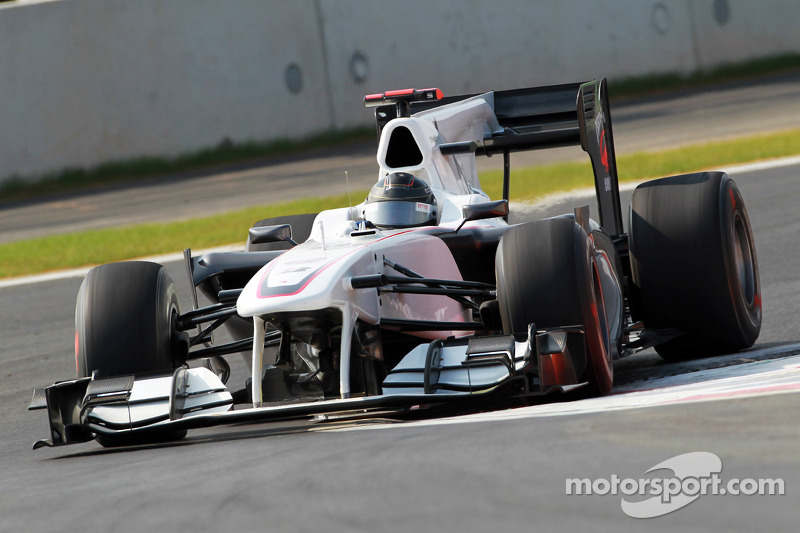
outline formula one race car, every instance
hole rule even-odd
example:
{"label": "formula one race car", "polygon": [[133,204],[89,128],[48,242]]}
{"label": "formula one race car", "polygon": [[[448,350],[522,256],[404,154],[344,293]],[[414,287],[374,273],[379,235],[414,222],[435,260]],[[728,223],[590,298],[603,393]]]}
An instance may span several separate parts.
{"label": "formula one race car", "polygon": [[[296,418],[415,413],[448,405],[493,406],[530,401],[552,393],[605,395],[613,388],[613,360],[652,346],[665,358],[684,358],[738,351],[755,343],[761,324],[760,286],[754,242],[743,199],[735,183],[723,172],[707,172],[663,178],[641,184],[635,191],[624,231],[606,83],[602,81],[444,97],[438,89],[393,91],[365,96],[365,105],[374,109],[379,136],[377,182],[361,205],[306,215],[262,221],[250,230],[246,251],[184,256],[193,288],[193,310],[181,312],[175,287],[163,266],[140,261],[101,265],[88,272],[77,297],[75,343],[77,378],[36,390],[30,408],[48,409],[52,437],[34,446],[55,446],[96,439],[105,446],[181,438],[187,429],[220,424]],[[579,144],[589,154],[595,179],[600,222],[591,219],[585,205],[561,216],[517,225],[507,224],[510,152]],[[504,198],[492,201],[481,189],[475,163],[476,155],[504,157]],[[224,356],[245,352],[252,376],[234,388],[226,386],[231,370]],[[214,344],[212,331],[224,325],[234,340]],[[199,308],[197,288],[214,304]]]}

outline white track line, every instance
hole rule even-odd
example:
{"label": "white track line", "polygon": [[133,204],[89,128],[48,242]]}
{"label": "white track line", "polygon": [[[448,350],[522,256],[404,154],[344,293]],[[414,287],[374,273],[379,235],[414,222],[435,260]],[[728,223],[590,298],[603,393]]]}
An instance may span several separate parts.
{"label": "white track line", "polygon": [[[800,156],[789,156],[781,158],[714,168],[713,170],[723,171],[731,175],[742,174],[792,166],[800,164]],[[515,203],[518,208],[546,208],[550,205],[557,204],[572,198],[580,198],[595,197],[595,187],[586,187],[569,191],[549,194],[540,199],[533,202],[523,202]],[[644,180],[628,181],[618,184],[621,192],[633,190],[640,184],[651,180],[647,179]]]}
{"label": "white track line", "polygon": [[[8,287],[12,287],[44,282],[80,277],[84,277],[93,266],[89,266],[75,269],[57,271],[34,275],[10,278],[4,279],[0,279],[0,289]],[[183,252],[179,253],[173,253],[144,257],[136,260],[148,261],[158,263],[164,263],[183,260]],[[243,245],[228,245],[220,247],[202,250],[192,251],[194,257],[208,253],[217,252],[244,251]]]}
{"label": "white track line", "polygon": [[774,159],[750,163],[741,164],[728,167],[723,167],[722,170],[730,174],[754,172],[796,165],[800,165],[800,156],[791,156],[783,158]]}

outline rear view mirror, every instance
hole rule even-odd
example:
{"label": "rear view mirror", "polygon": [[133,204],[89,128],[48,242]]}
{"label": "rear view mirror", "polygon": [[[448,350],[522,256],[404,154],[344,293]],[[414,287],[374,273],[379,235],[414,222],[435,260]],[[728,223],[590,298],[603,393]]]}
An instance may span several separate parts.
{"label": "rear view mirror", "polygon": [[508,203],[507,199],[495,201],[473,204],[469,204],[462,207],[462,214],[465,221],[477,220],[507,216],[509,212]]}
{"label": "rear view mirror", "polygon": [[292,238],[292,231],[289,223],[280,225],[255,227],[249,229],[250,244],[260,244],[284,241],[288,242],[294,246],[298,244]]}
{"label": "rear view mirror", "polygon": [[487,219],[492,218],[507,217],[509,212],[508,201],[504,199],[503,200],[493,201],[474,204],[469,204],[462,207],[462,211],[463,221],[456,230],[457,231],[468,221]]}

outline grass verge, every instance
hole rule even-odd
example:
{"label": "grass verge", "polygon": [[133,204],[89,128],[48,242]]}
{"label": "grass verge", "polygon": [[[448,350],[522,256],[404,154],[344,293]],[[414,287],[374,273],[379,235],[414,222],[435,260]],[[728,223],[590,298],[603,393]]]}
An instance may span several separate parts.
{"label": "grass verge", "polygon": [[[163,224],[148,224],[88,231],[16,242],[0,245],[0,277],[17,276],[115,261],[176,251],[189,247],[197,249],[245,241],[247,228],[257,220],[268,217],[300,213],[310,213],[348,205],[347,194],[331,197],[304,199],[286,203],[258,206],[216,216]],[[800,130],[784,132],[656,152],[637,153],[618,157],[618,165],[621,181],[639,180],[764,159],[800,154]],[[565,163],[512,170],[512,201],[531,201],[553,192],[592,186],[593,179],[588,157],[586,162]],[[492,198],[502,197],[502,171],[489,171],[481,174],[481,183]],[[368,191],[353,191],[352,197],[364,197]]]}

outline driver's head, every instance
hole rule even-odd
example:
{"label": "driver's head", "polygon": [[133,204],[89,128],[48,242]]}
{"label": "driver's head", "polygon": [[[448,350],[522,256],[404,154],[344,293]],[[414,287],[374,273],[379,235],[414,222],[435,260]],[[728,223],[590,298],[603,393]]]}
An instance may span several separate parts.
{"label": "driver's head", "polygon": [[437,207],[435,198],[430,187],[420,178],[408,173],[396,172],[388,175],[380,180],[371,190],[364,205],[363,217],[380,228],[387,229],[405,228],[426,225],[435,225],[437,220]]}

